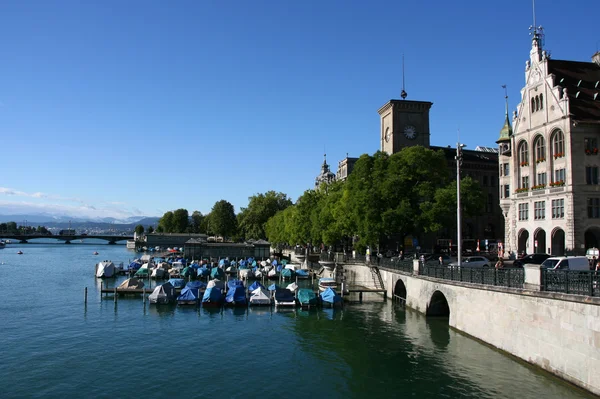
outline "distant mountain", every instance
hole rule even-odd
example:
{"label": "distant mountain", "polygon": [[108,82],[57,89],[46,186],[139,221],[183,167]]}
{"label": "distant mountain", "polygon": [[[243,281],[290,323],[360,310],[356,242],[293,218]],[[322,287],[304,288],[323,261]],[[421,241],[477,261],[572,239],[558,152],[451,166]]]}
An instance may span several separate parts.
{"label": "distant mountain", "polygon": [[145,227],[152,225],[157,224],[160,218],[158,217],[134,216],[123,219],[109,218],[89,219],[65,215],[35,214],[18,214],[8,215],[0,214],[0,223],[15,222],[19,225],[43,225],[47,227],[68,227],[69,221],[74,229],[76,227],[83,228],[88,225],[107,225],[105,226],[116,225],[125,226],[141,224]]}

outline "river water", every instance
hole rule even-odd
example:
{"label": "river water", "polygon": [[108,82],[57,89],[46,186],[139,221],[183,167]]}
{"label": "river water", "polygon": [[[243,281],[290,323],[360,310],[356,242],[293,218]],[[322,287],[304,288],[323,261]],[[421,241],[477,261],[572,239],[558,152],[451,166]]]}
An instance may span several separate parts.
{"label": "river water", "polygon": [[[522,363],[449,328],[446,319],[430,320],[419,314],[373,297],[371,301],[348,304],[342,309],[303,310],[247,309],[185,309],[144,304],[141,298],[121,299],[115,304],[112,296],[101,297],[94,273],[94,263],[104,259],[127,262],[137,255],[122,246],[110,246],[100,242],[75,244],[10,244],[0,251],[0,337],[3,347],[0,353],[0,397],[129,397],[162,398],[166,397],[277,398],[338,397],[343,398],[394,397],[435,398],[589,398],[593,396],[533,367]],[[89,290],[87,307],[83,302],[85,286]]]}

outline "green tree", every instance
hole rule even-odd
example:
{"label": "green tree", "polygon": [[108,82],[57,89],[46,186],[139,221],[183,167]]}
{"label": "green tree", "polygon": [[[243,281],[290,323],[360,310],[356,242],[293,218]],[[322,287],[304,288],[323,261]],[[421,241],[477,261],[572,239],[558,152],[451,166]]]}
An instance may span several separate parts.
{"label": "green tree", "polygon": [[269,191],[264,194],[259,194],[249,197],[248,207],[242,208],[238,216],[238,226],[245,238],[260,239],[266,238],[265,225],[269,219],[274,216],[277,212],[281,211],[292,205],[292,201],[283,193],[273,191]]}
{"label": "green tree", "polygon": [[12,221],[6,223],[7,228],[7,232],[12,234],[16,234],[17,232],[18,231],[16,222],[12,222]]}
{"label": "green tree", "polygon": [[206,231],[202,229],[202,225],[203,227],[205,217],[203,216],[201,212],[197,211],[194,211],[191,216],[191,231],[194,233],[201,233]]}
{"label": "green tree", "polygon": [[209,223],[210,223],[210,230],[219,236],[230,237],[235,234],[237,227],[237,219],[235,214],[233,205],[224,199],[216,202],[211,211]]}
{"label": "green tree", "polygon": [[148,234],[152,234],[154,232],[154,228],[151,224],[146,230]]}
{"label": "green tree", "polygon": [[186,209],[181,208],[174,211],[173,214],[172,224],[173,228],[173,233],[183,233],[188,231],[189,223],[189,215]]}
{"label": "green tree", "polygon": [[135,227],[134,232],[139,236],[143,235],[144,231],[144,229],[143,225],[139,224]]}
{"label": "green tree", "polygon": [[175,232],[174,231],[174,215],[172,211],[167,211],[159,221],[159,225],[158,226],[160,230],[160,232],[169,233]]}

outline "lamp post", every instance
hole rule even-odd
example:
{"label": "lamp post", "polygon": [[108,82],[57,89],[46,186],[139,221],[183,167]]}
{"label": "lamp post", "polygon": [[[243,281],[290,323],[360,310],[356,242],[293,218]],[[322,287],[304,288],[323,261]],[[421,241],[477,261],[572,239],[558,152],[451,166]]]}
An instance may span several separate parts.
{"label": "lamp post", "polygon": [[467,145],[457,142],[457,153],[455,158],[457,170],[456,169],[457,187],[457,261],[459,268],[461,265],[462,246],[461,227],[461,214],[460,191],[460,168],[462,161],[462,149]]}

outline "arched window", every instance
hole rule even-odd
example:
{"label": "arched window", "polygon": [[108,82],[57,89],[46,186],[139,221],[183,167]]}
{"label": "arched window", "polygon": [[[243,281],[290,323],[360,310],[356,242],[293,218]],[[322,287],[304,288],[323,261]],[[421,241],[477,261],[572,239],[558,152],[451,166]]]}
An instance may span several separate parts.
{"label": "arched window", "polygon": [[535,100],[532,96],[531,101],[531,111],[532,113],[535,112]]}
{"label": "arched window", "polygon": [[543,99],[543,94],[540,94],[539,99],[540,97],[540,109],[543,109],[544,108]]}
{"label": "arched window", "polygon": [[520,166],[526,166],[528,163],[528,145],[526,141],[521,141],[518,148],[519,148],[518,155],[518,161]]}
{"label": "arched window", "polygon": [[552,146],[553,156],[556,158],[563,157],[564,155],[564,136],[561,130],[556,130],[558,131],[555,131],[552,137]]}
{"label": "arched window", "polygon": [[543,137],[542,136],[538,136],[535,141],[534,144],[534,151],[535,161],[538,162],[545,160],[545,142]]}
{"label": "arched window", "polygon": [[540,108],[539,98],[537,95],[535,98],[535,109],[537,112]]}

